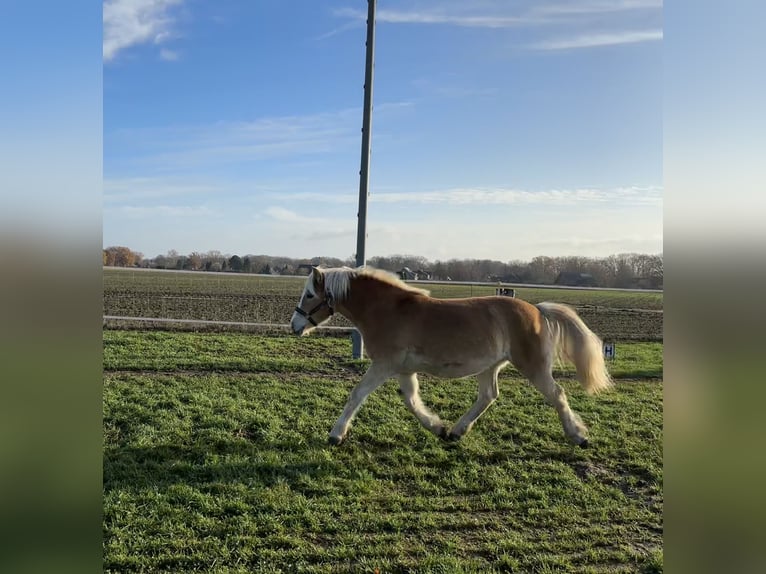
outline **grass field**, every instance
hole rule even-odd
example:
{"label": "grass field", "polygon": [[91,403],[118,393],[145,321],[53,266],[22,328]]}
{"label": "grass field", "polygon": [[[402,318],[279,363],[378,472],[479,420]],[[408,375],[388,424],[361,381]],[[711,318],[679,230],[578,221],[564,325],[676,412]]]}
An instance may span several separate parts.
{"label": "grass field", "polygon": [[[337,448],[326,446],[326,436],[366,363],[350,360],[350,344],[347,339],[276,337],[240,334],[104,331],[104,569],[108,572],[489,572],[661,572],[663,567],[662,376],[662,345],[655,342],[622,344],[611,370],[619,382],[613,392],[597,397],[586,396],[570,378],[571,369],[558,372],[572,404],[590,427],[592,448],[583,451],[567,443],[556,415],[537,392],[509,368],[501,376],[501,396],[462,442],[448,445],[425,431],[405,408],[393,382],[376,391],[362,409],[346,443]],[[447,420],[455,421],[475,398],[475,380],[444,381],[422,376],[423,400]]]}
{"label": "grass field", "polygon": [[[121,316],[287,324],[306,279],[299,277],[266,277],[243,274],[170,273],[158,271],[137,271],[110,269],[104,269],[104,315]],[[516,296],[529,302],[556,301],[576,306],[584,319],[602,338],[615,341],[632,340],[662,340],[663,324],[662,309],[663,293],[517,288]],[[446,298],[491,295],[495,294],[495,287],[456,285],[425,285],[435,297]],[[336,316],[330,324],[344,326],[349,325],[342,317]]]}

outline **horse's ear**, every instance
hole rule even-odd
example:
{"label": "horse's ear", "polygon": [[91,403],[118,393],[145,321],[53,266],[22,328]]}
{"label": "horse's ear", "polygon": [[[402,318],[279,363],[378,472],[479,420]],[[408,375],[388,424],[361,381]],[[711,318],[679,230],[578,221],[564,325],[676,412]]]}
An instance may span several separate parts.
{"label": "horse's ear", "polygon": [[314,288],[317,293],[319,293],[323,290],[324,286],[324,277],[322,271],[319,267],[312,266],[312,279]]}

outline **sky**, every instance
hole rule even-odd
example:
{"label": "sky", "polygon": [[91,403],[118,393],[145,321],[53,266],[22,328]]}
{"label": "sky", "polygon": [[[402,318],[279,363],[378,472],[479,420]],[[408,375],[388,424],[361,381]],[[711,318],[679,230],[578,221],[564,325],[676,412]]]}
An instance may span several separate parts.
{"label": "sky", "polygon": [[[412,254],[436,259],[465,258],[527,260],[539,255],[605,256],[624,252],[661,253],[663,236],[662,94],[662,2],[657,0],[455,0],[429,1],[378,0],[366,256]],[[253,0],[106,0],[103,9],[103,245],[125,245],[149,258],[170,250],[312,257],[349,257],[355,253],[360,159],[367,3],[363,1]]]}

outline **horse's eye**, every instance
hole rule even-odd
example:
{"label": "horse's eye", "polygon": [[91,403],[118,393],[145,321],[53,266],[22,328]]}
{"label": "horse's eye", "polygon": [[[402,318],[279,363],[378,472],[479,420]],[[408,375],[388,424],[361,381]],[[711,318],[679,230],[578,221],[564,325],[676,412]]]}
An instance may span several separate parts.
{"label": "horse's eye", "polygon": [[306,299],[311,299],[315,296],[314,295],[310,293],[306,293]]}

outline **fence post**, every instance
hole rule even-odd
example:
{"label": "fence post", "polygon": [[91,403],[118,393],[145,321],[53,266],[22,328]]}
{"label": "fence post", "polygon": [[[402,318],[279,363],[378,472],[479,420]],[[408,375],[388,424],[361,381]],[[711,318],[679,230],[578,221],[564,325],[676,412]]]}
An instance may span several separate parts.
{"label": "fence post", "polygon": [[[365,253],[367,202],[368,195],[371,130],[374,64],[375,18],[376,0],[367,0],[368,7],[366,43],[366,54],[363,115],[359,199],[356,260],[357,267],[364,266],[366,260]],[[355,329],[352,333],[352,355],[354,359],[361,359],[363,355],[363,343],[361,334]]]}

